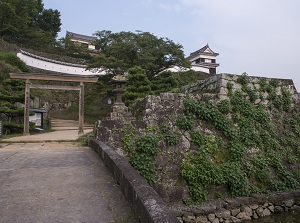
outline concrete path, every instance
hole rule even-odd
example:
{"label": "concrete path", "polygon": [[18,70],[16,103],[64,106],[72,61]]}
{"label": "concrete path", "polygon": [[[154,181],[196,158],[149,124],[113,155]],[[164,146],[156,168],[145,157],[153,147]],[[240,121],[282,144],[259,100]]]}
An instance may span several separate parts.
{"label": "concrete path", "polygon": [[[60,131],[56,131],[45,133],[36,134],[32,135],[22,136],[13,137],[6,139],[2,139],[2,141],[0,137],[0,142],[56,142],[54,141],[65,142],[74,141],[78,139],[81,136],[79,135],[78,134],[78,130],[64,130]],[[84,131],[84,135],[93,131],[93,129],[85,129]]]}
{"label": "concrete path", "polygon": [[28,223],[41,222],[50,223],[54,222],[69,223],[84,223],[125,223],[136,222],[134,215],[123,195],[119,186],[114,181],[111,174],[102,161],[94,151],[87,147],[80,147],[75,143],[62,143],[55,142],[51,143],[0,143],[0,222],[7,223],[13,222]]}

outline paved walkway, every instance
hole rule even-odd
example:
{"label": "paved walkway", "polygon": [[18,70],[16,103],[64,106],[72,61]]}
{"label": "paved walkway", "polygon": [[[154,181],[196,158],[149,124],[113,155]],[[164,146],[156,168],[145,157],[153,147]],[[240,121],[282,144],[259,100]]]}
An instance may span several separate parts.
{"label": "paved walkway", "polygon": [[[37,134],[24,136],[11,137],[11,138],[1,140],[1,138],[0,137],[0,142],[56,142],[54,141],[65,142],[74,141],[78,139],[81,136],[79,135],[78,134],[78,130],[64,130],[60,131],[56,131],[44,133]],[[84,131],[84,135],[93,131],[93,129],[85,129]]]}
{"label": "paved walkway", "polygon": [[80,147],[75,143],[49,142],[47,143],[0,143],[0,222],[40,223],[45,222],[77,223],[81,222],[94,223],[123,223],[137,222],[133,218],[133,213],[123,195],[119,186],[114,181],[111,174],[102,161],[94,151],[87,147]]}

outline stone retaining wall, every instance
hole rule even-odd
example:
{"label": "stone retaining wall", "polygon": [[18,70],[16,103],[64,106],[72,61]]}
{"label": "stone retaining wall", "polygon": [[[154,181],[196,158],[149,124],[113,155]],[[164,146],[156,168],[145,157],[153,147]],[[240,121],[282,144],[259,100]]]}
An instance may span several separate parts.
{"label": "stone retaining wall", "polygon": [[139,175],[137,171],[132,168],[124,158],[118,154],[111,148],[102,142],[98,140],[90,140],[89,143],[90,147],[94,149],[98,153],[113,175],[118,184],[120,184],[121,187],[125,196],[132,205],[135,211],[139,217],[140,223],[179,223],[178,219],[170,213],[168,208],[163,201],[151,186],[149,186],[143,178]]}
{"label": "stone retaining wall", "polygon": [[197,206],[192,206],[188,207],[184,206],[173,207],[171,208],[174,212],[178,219],[183,223],[221,223],[219,222],[228,223],[237,223],[246,220],[256,219],[262,217],[268,216],[274,213],[279,212],[300,211],[300,190],[296,190],[298,191],[279,193],[273,194],[269,196],[259,195],[254,195],[251,197],[243,197],[232,199],[226,199],[223,201],[216,201],[201,205]]}
{"label": "stone retaining wall", "polygon": [[[233,84],[233,89],[238,90],[239,90],[243,87],[241,85],[237,83],[237,80],[240,75],[228,74],[226,74],[222,73],[224,74],[219,74],[198,82],[194,84],[183,87],[180,91],[186,93],[196,93],[211,92],[217,94],[218,98],[222,100],[227,98],[227,83],[230,82]],[[280,95],[280,90],[281,86],[285,86],[295,98],[295,99],[299,98],[296,96],[298,96],[297,91],[294,85],[293,80],[289,79],[267,78],[265,78],[268,82],[271,80],[277,80],[280,82],[280,86],[276,90]],[[260,79],[264,78],[264,77],[249,76],[251,83],[249,87],[254,88],[259,88],[259,84],[258,84]],[[265,95],[265,98],[267,98],[267,95]]]}

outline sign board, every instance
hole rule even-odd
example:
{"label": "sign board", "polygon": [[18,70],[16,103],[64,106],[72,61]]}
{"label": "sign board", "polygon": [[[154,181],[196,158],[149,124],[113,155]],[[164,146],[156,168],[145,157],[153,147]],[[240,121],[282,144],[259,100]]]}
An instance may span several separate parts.
{"label": "sign board", "polygon": [[2,137],[3,133],[3,123],[0,119],[0,137]]}

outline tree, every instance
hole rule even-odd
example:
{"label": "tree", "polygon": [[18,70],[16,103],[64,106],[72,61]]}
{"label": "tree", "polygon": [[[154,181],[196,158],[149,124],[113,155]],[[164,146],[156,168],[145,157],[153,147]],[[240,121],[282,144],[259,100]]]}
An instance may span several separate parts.
{"label": "tree", "polygon": [[125,92],[123,96],[124,101],[127,106],[131,105],[137,98],[142,98],[150,94],[151,94],[151,88],[150,86],[151,82],[150,82],[145,74],[145,72],[142,68],[137,66],[128,70],[129,75],[128,76],[128,81],[125,88]]}
{"label": "tree", "polygon": [[0,117],[2,114],[2,118],[4,118],[4,128],[8,131],[12,132],[13,131],[20,131],[23,129],[23,125],[19,123],[22,122],[24,114],[24,109],[20,106],[18,104],[24,103],[24,94],[25,84],[23,80],[17,80],[9,78],[9,72],[15,72],[19,71],[28,72],[29,70],[27,66],[13,53],[0,53]]}
{"label": "tree", "polygon": [[151,86],[151,91],[152,89],[153,93],[158,94],[162,92],[167,92],[172,91],[172,90],[177,88],[179,83],[178,82],[171,71],[164,71],[157,75],[152,79]]}
{"label": "tree", "polygon": [[96,33],[97,38],[96,43],[96,48],[100,50],[100,54],[94,57],[90,63],[89,68],[114,69],[118,67],[124,70],[127,70],[135,66],[139,66],[144,69],[146,74],[150,79],[160,72],[173,66],[188,67],[190,66],[190,62],[186,60],[180,44],[176,44],[171,40],[167,38],[159,38],[148,32],[143,32],[137,31],[136,33],[128,32],[113,33],[110,31],[104,30]]}
{"label": "tree", "polygon": [[48,9],[44,9],[44,4],[43,6],[42,0],[1,0],[0,5],[0,37],[9,42],[15,43],[37,48],[55,44],[55,39],[57,34],[60,30],[61,23],[60,18],[60,13],[56,10]]}

